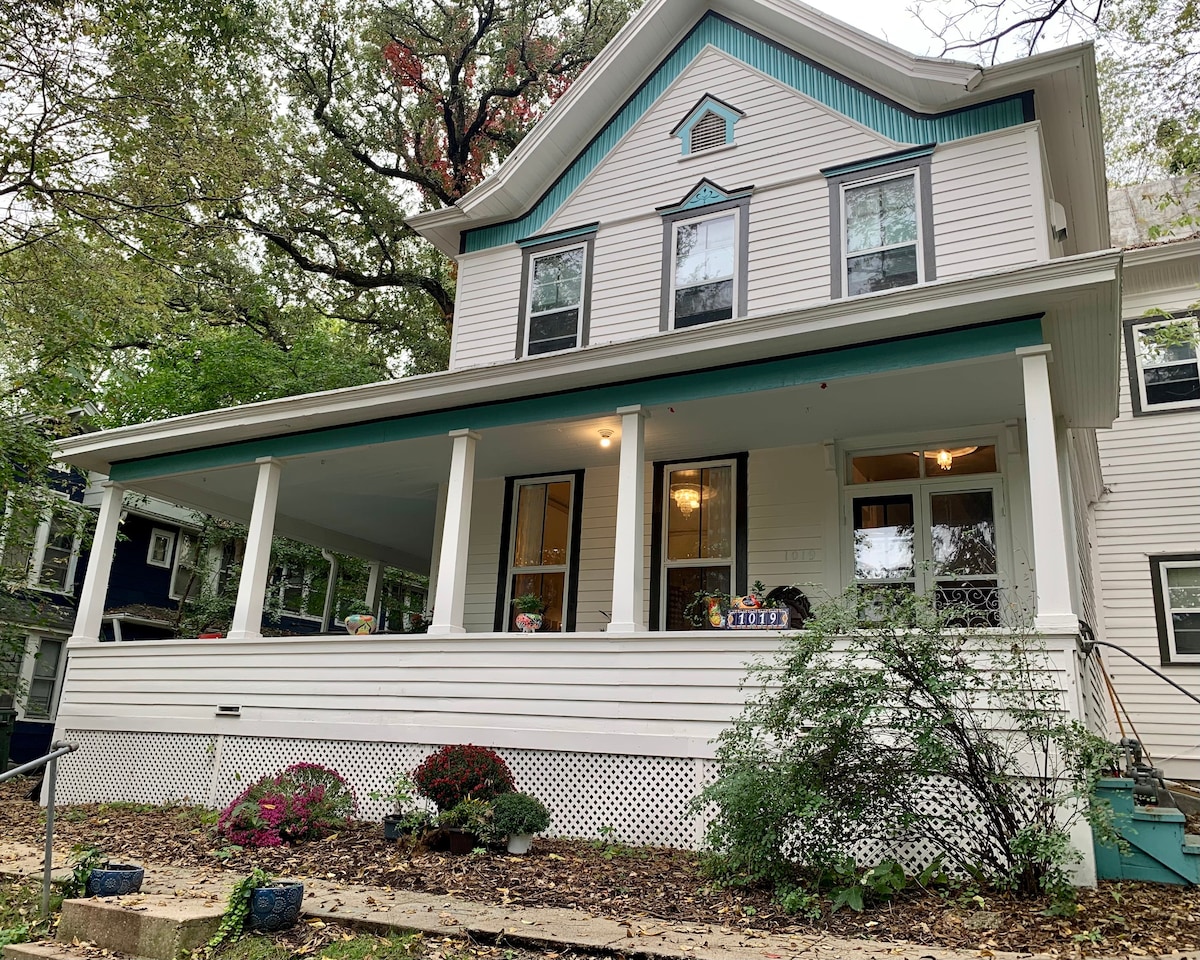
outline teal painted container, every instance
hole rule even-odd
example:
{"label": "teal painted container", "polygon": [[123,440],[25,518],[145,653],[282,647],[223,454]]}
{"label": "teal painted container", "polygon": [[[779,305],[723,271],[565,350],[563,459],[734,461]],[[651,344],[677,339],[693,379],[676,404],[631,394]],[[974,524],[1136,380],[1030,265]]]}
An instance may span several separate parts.
{"label": "teal painted container", "polygon": [[1113,813],[1113,827],[1124,842],[1125,848],[1094,839],[1098,879],[1133,880],[1188,885],[1200,884],[1200,838],[1185,835],[1186,819],[1181,812],[1172,808],[1143,807],[1135,805],[1133,798],[1134,781],[1129,778],[1105,778],[1099,781],[1096,792],[1096,799],[1109,802]]}

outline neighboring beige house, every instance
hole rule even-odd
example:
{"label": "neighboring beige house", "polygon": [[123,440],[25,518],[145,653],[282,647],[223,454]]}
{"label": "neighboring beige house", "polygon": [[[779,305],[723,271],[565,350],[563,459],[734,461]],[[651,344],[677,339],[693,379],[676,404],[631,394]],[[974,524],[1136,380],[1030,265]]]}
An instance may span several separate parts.
{"label": "neighboring beige house", "polygon": [[[692,631],[682,612],[698,589],[744,594],[753,582],[800,584],[814,599],[857,583],[971,604],[976,624],[1003,632],[1030,620],[1046,639],[1065,711],[1099,726],[1103,707],[1077,644],[1081,617],[1095,623],[1089,508],[1101,488],[1095,433],[1117,417],[1121,253],[1111,250],[1093,49],[1087,44],[992,68],[912,56],[791,0],[649,0],[503,165],[456,206],[414,217],[413,227],[458,262],[458,302],[449,371],[90,434],[64,443],[64,460],[111,476],[75,627],[56,734],[87,744],[61,774],[65,799],[193,797],[221,804],[249,777],[301,758],[334,764],[364,793],[444,742],[488,743],[503,752],[521,782],[548,802],[559,834],[591,835],[609,825],[624,839],[690,845],[701,835],[687,804],[712,772],[716,737],[740,708],[746,663],[777,648],[777,631]],[[138,491],[250,524],[236,611],[228,638],[103,645],[96,641],[123,490]],[[427,636],[263,638],[260,623],[273,533],[430,575],[434,616]],[[546,602],[542,632],[514,633],[512,598],[533,592]],[[1088,880],[1092,841],[1077,836]]]}
{"label": "neighboring beige house", "polygon": [[[1126,246],[1123,287],[1120,416],[1111,429],[1097,433],[1105,488],[1095,504],[1095,562],[1102,600],[1102,617],[1093,625],[1099,637],[1131,651],[1195,694],[1200,696],[1200,369],[1195,341],[1157,347],[1146,343],[1145,332],[1161,329],[1169,314],[1192,319],[1200,298],[1200,242],[1194,225],[1177,226],[1164,232],[1174,240],[1151,239],[1151,225],[1166,223],[1197,210],[1185,181],[1175,180],[1110,191],[1114,245]],[[1200,782],[1200,706],[1116,651],[1103,650],[1105,663],[1121,701],[1128,709],[1134,730],[1169,777]]]}

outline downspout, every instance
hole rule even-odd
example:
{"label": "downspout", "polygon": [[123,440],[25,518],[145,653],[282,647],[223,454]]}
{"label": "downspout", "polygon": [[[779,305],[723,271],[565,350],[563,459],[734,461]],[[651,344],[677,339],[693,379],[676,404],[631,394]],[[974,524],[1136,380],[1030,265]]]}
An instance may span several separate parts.
{"label": "downspout", "polygon": [[330,565],[322,617],[321,633],[329,633],[332,625],[337,584],[340,571],[340,562],[338,556],[325,549],[321,550],[322,557],[328,561]]}

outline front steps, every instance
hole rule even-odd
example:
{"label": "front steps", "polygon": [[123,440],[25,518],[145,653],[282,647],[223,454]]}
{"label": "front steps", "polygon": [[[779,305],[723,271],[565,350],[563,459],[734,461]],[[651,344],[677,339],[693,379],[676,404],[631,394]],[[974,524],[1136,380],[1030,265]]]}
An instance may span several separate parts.
{"label": "front steps", "polygon": [[1187,885],[1200,884],[1200,836],[1185,833],[1186,818],[1177,808],[1134,805],[1134,779],[1115,777],[1101,779],[1096,792],[1097,798],[1110,802],[1113,813],[1113,828],[1128,846],[1122,851],[1117,845],[1095,842],[1098,879],[1135,880]]}
{"label": "front steps", "polygon": [[75,957],[68,947],[77,942],[87,942],[109,953],[161,960],[172,960],[205,944],[216,933],[225,909],[223,904],[215,904],[192,897],[136,894],[119,898],[64,900],[55,943],[43,942],[11,945],[4,948],[3,957],[7,960],[62,960],[66,957]]}

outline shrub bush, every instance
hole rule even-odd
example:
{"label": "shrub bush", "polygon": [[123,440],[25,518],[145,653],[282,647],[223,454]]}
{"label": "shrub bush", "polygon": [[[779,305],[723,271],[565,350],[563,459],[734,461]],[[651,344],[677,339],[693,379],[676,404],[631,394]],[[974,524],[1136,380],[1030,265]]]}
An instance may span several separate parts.
{"label": "shrub bush", "polygon": [[708,837],[718,874],[731,882],[764,881],[782,892],[833,874],[859,851],[863,840],[876,839],[887,845],[922,838],[933,843],[950,872],[991,880],[996,886],[1027,895],[1070,895],[1069,872],[1076,856],[1069,843],[1070,825],[1081,817],[1104,829],[1104,811],[1091,800],[1098,774],[1112,763],[1111,747],[1066,715],[1056,670],[1037,634],[1016,629],[1000,638],[986,630],[972,636],[970,610],[934,607],[930,600],[908,594],[855,591],[821,606],[804,633],[788,637],[774,662],[759,666],[745,684],[754,689],[741,716],[719,738],[720,779],[703,793],[697,808],[712,807]]}
{"label": "shrub bush", "polygon": [[218,819],[217,832],[234,844],[253,847],[277,846],[316,838],[341,827],[356,813],[357,804],[352,791],[336,771],[316,764],[300,763],[288,767],[279,773],[261,778],[243,791],[222,811]]}
{"label": "shrub bush", "polygon": [[539,833],[547,828],[550,822],[550,813],[542,802],[530,794],[519,792],[511,792],[498,795],[493,802],[493,822],[496,829],[501,835],[514,835]]}
{"label": "shrub bush", "polygon": [[449,810],[468,797],[484,800],[490,800],[500,794],[512,791],[514,787],[513,777],[507,765],[499,755],[487,748],[471,745],[446,745],[427,757],[412,774],[421,795],[432,801],[440,811]]}

